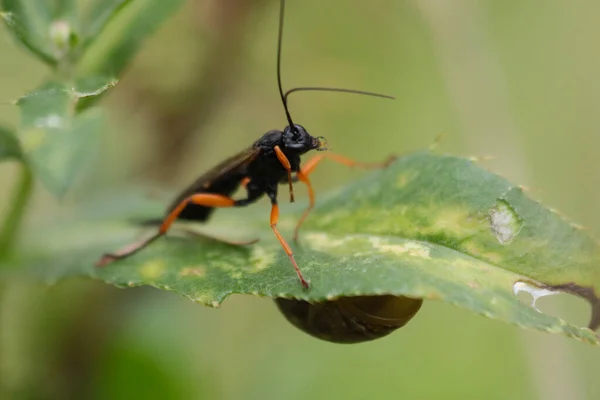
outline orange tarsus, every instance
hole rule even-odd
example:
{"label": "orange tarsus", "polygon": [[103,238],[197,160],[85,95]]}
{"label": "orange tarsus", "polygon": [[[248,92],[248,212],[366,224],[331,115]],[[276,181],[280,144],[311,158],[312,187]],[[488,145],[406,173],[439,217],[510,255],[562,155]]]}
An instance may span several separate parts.
{"label": "orange tarsus", "polygon": [[300,279],[302,286],[307,289],[310,287],[308,283],[303,276],[301,271],[295,260],[292,250],[288,243],[285,240],[278,230],[276,226],[279,218],[279,209],[277,204],[273,204],[272,207],[270,217],[270,224],[273,231],[289,258],[299,279]]}

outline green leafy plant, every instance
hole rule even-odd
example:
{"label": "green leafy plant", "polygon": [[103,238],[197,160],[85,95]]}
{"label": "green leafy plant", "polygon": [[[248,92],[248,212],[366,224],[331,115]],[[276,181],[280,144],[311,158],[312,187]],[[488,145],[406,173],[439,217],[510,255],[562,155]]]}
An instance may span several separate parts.
{"label": "green leafy plant", "polygon": [[[15,102],[22,119],[17,130],[0,128],[0,158],[19,160],[24,171],[0,237],[0,253],[12,266],[54,282],[67,276],[83,275],[121,287],[147,285],[176,292],[196,302],[215,307],[231,294],[246,294],[276,298],[292,298],[315,302],[331,301],[343,296],[355,297],[388,294],[445,302],[522,327],[563,334],[594,344],[600,343],[596,330],[600,322],[600,245],[588,234],[530,198],[519,187],[465,159],[422,152],[404,156],[388,168],[372,174],[322,198],[301,232],[300,243],[294,246],[299,265],[311,282],[311,290],[303,290],[278,243],[262,218],[249,216],[242,221],[247,235],[261,239],[252,246],[234,246],[201,238],[180,237],[162,240],[131,257],[102,268],[93,266],[101,255],[135,240],[141,231],[131,220],[162,215],[162,205],[140,198],[132,202],[114,199],[113,213],[100,217],[83,208],[77,216],[29,234],[20,244],[23,251],[13,252],[16,233],[31,191],[32,175],[57,197],[65,194],[89,161],[103,126],[102,109],[95,103],[118,82],[119,77],[141,43],[182,1],[142,0],[93,0],[86,11],[78,12],[75,1],[2,0],[2,18],[18,42],[52,69],[50,79]],[[521,290],[528,290],[534,297],[561,291],[584,297],[592,306],[591,329],[579,327],[540,312],[514,295]],[[231,237],[240,233],[240,221],[221,213],[203,231]],[[279,227],[288,236],[303,208],[290,206]]]}
{"label": "green leafy plant", "polygon": [[154,0],[96,0],[89,3],[86,10],[78,10],[76,0],[1,0],[0,5],[0,16],[16,41],[51,68],[47,81],[15,102],[21,113],[20,126],[16,130],[0,126],[0,160],[14,159],[20,162],[23,172],[0,237],[0,254],[5,255],[12,246],[19,224],[32,189],[33,174],[56,196],[64,195],[90,159],[97,144],[98,136],[103,124],[102,108],[89,108],[106,92],[117,83],[117,77],[133,56],[143,40],[157,28],[182,2],[178,0],[169,2]]}
{"label": "green leafy plant", "polygon": [[102,109],[90,107],[118,82],[117,78],[134,55],[144,39],[155,30],[174,11],[183,3],[179,0],[166,2],[157,0],[97,0],[89,3],[87,9],[79,10],[76,1],[68,0],[45,1],[41,0],[1,0],[0,5],[0,15],[15,39],[35,56],[52,69],[48,81],[16,101],[21,113],[21,122],[16,136],[21,144],[23,162],[28,164],[47,189],[58,196],[64,195],[71,185],[94,149],[103,124]]}

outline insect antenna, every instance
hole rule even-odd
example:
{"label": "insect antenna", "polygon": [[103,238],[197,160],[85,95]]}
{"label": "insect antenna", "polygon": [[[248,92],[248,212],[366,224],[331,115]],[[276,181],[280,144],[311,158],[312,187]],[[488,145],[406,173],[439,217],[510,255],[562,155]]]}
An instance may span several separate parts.
{"label": "insect antenna", "polygon": [[277,64],[277,75],[278,85],[279,91],[289,125],[293,132],[296,132],[295,126],[293,122],[287,106],[286,98],[283,92],[281,77],[281,63],[282,43],[284,20],[285,0],[281,0],[280,3],[279,28],[278,37]]}
{"label": "insect antenna", "polygon": [[283,95],[283,100],[287,109],[287,99],[289,95],[295,92],[306,91],[322,91],[337,92],[357,94],[383,98],[395,100],[395,97],[388,95],[372,92],[350,89],[339,88],[323,87],[297,87],[289,90]]}
{"label": "insect antenna", "polygon": [[383,94],[358,90],[341,88],[321,87],[299,87],[293,88],[284,93],[282,88],[281,71],[281,62],[282,44],[284,20],[285,0],[281,0],[280,3],[279,28],[278,37],[277,60],[277,79],[279,92],[289,125],[292,132],[296,133],[296,129],[290,114],[288,107],[287,99],[290,94],[301,91],[321,91],[338,92],[356,94],[391,99],[395,99],[395,97]]}

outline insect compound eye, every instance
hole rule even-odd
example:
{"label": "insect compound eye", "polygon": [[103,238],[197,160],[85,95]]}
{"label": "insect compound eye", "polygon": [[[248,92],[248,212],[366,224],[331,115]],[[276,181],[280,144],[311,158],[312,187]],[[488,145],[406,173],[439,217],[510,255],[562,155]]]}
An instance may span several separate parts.
{"label": "insect compound eye", "polygon": [[297,125],[293,126],[288,126],[284,129],[283,133],[284,135],[284,139],[287,141],[297,141],[300,136],[301,136],[297,128]]}
{"label": "insect compound eye", "polygon": [[294,125],[291,129],[293,140],[298,141],[303,137],[305,132],[303,128],[302,127],[298,125]]}

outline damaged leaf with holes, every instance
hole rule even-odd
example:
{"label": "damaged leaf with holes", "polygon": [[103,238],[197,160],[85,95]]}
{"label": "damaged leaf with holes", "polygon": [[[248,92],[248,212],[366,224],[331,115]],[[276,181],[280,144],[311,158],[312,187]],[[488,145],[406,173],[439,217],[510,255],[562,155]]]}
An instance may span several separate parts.
{"label": "damaged leaf with holes", "polygon": [[[126,222],[127,210],[83,223],[83,215],[72,226],[63,221],[59,232],[38,230],[38,240],[31,234],[26,263],[37,273],[52,281],[71,275],[85,275],[121,287],[147,285],[176,292],[202,304],[217,306],[229,295],[238,293],[321,302],[338,298],[389,294],[427,300],[443,301],[479,314],[530,329],[562,334],[599,345],[599,335],[590,329],[573,325],[520,301],[513,291],[526,287],[549,291],[563,291],[583,297],[592,305],[591,328],[598,329],[600,310],[600,245],[583,230],[527,196],[520,187],[482,168],[469,159],[419,152],[401,157],[387,169],[374,172],[334,192],[319,195],[316,207],[301,231],[299,244],[293,246],[298,264],[311,284],[310,290],[302,290],[288,259],[267,224],[268,211],[250,208],[232,215],[221,209],[203,231],[230,239],[261,239],[252,246],[233,246],[205,239],[174,234],[167,240],[160,240],[131,257],[99,269],[93,265],[103,253],[115,250],[139,238],[145,229]],[[286,238],[291,238],[294,226],[306,205],[282,206],[282,218],[278,226]],[[148,200],[131,203],[131,214],[140,217],[140,210],[147,206],[145,217],[154,218],[163,215],[163,205],[148,206]]]}

